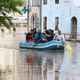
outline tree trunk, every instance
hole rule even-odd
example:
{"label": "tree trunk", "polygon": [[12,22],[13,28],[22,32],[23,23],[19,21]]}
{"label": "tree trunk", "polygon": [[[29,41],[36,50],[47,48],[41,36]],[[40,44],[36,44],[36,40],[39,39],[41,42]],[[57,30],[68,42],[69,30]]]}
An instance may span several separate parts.
{"label": "tree trunk", "polygon": [[3,32],[2,33],[2,37],[4,37]]}
{"label": "tree trunk", "polygon": [[14,31],[13,36],[15,37],[16,36]]}

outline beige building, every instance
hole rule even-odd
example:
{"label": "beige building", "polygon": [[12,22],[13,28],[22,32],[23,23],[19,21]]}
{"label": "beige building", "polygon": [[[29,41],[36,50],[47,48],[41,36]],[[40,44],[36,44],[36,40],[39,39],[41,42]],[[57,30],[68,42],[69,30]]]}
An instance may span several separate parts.
{"label": "beige building", "polygon": [[[40,27],[40,0],[29,0],[29,30],[30,29],[36,28],[38,30]],[[27,3],[28,3],[28,0],[27,1]],[[27,4],[27,5],[28,5],[28,4]]]}
{"label": "beige building", "polygon": [[[27,10],[28,7],[28,1],[29,1],[29,30],[35,28],[38,30],[40,27],[40,0],[30,0],[25,0],[26,2],[24,6],[22,7],[18,7],[21,11],[25,6]],[[26,24],[24,26],[27,26],[27,21],[26,20],[24,21],[16,20],[18,21],[14,20],[14,22],[16,25],[16,27],[23,27],[23,23],[24,24]],[[17,17],[21,15],[17,13],[11,13],[7,15],[10,15],[8,16]],[[27,15],[27,11],[26,13],[22,12],[24,14],[22,15]]]}

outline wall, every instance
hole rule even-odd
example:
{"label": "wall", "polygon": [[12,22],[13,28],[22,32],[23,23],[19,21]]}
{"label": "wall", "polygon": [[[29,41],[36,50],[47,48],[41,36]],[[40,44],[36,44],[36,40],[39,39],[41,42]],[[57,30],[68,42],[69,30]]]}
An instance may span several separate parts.
{"label": "wall", "polygon": [[80,8],[79,7],[75,7],[74,0],[59,0],[59,4],[55,4],[55,0],[46,0],[48,1],[46,6],[45,4],[44,6],[43,1],[43,0],[42,1],[42,31],[44,31],[43,28],[43,17],[47,16],[48,21],[47,22],[47,29],[51,29],[55,30],[55,17],[59,17],[59,28],[62,32],[63,33],[71,33],[71,19],[74,15],[77,19],[77,33],[80,34],[80,25],[79,27],[80,23],[79,24],[80,20]]}
{"label": "wall", "polygon": [[74,4],[76,7],[80,7],[80,0],[74,0]]}
{"label": "wall", "polygon": [[[41,9],[39,7],[29,7],[31,9],[31,12],[29,13],[29,29],[31,29],[31,27],[33,27],[32,21],[33,22],[32,18],[33,18],[33,16],[35,16],[35,12],[37,15],[38,18],[40,17],[40,11],[39,10]],[[35,27],[38,26],[35,24]],[[40,21],[40,20],[39,21]],[[39,24],[38,24],[39,25]],[[39,27],[40,27],[40,26]]]}

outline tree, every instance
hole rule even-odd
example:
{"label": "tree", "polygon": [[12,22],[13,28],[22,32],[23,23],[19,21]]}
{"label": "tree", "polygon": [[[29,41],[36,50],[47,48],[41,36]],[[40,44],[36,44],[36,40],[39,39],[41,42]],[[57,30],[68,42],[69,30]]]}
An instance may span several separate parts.
{"label": "tree", "polygon": [[2,35],[2,37],[5,30],[2,28],[1,27]]}
{"label": "tree", "polygon": [[19,7],[24,5],[25,3],[25,1],[19,0],[0,0],[0,26],[4,25],[7,29],[10,29],[11,26],[13,26],[12,17],[7,16],[7,14],[11,13],[12,11],[13,13],[18,12],[20,14],[22,14],[20,10],[19,8],[18,10],[18,5]]}
{"label": "tree", "polygon": [[14,35],[15,36],[16,29],[17,28],[13,27]]}

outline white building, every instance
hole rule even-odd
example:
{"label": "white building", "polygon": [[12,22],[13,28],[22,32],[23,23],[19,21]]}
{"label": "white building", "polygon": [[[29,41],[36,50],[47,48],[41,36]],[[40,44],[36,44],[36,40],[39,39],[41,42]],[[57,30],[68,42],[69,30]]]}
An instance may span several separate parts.
{"label": "white building", "polygon": [[43,32],[45,29],[51,29],[55,31],[55,32],[59,29],[63,32],[61,33],[65,33],[67,35],[65,36],[67,39],[71,38],[76,39],[80,39],[80,0],[42,0],[41,3],[42,7],[41,5],[41,15],[42,13],[41,18],[42,16],[41,23],[41,28]]}

